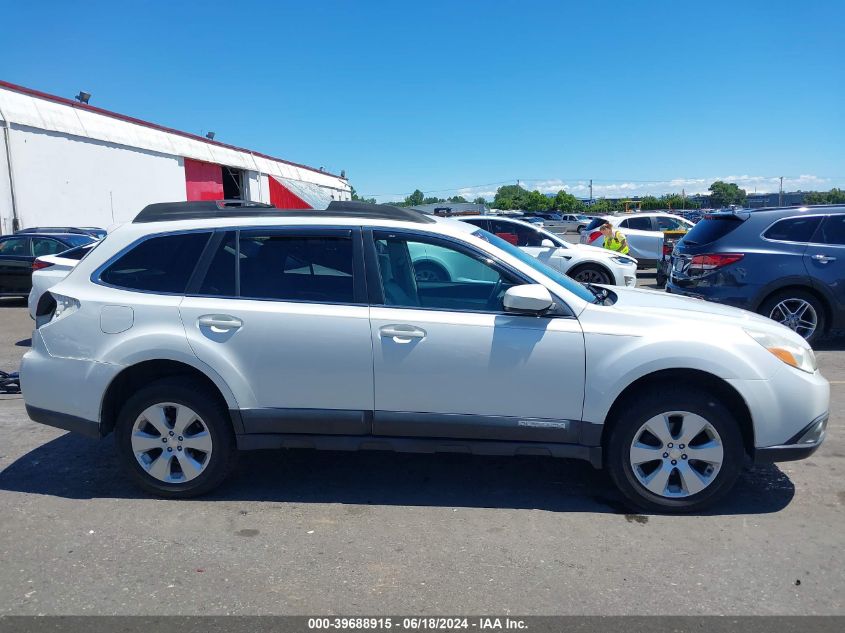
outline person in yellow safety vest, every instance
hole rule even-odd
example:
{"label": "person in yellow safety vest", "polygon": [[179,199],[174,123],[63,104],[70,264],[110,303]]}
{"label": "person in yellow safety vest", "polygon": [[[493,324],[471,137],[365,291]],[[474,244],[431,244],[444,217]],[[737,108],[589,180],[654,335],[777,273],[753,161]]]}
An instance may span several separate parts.
{"label": "person in yellow safety vest", "polygon": [[615,230],[610,222],[607,222],[600,226],[600,231],[604,237],[603,246],[604,248],[618,252],[622,254],[626,254],[629,252],[629,248],[626,237],[622,232]]}

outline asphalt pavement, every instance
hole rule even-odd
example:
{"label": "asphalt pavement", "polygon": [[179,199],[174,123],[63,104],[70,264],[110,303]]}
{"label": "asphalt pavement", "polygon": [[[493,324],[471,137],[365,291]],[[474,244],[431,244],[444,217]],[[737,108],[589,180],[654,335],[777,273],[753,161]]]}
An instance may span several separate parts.
{"label": "asphalt pavement", "polygon": [[[99,442],[29,422],[20,396],[0,396],[0,614],[441,614],[844,614],[845,606],[845,354],[842,339],[820,345],[819,364],[832,385],[833,402],[828,441],[806,461],[746,469],[732,495],[706,514],[687,516],[644,515],[627,513],[605,475],[585,463],[544,458],[490,458],[459,455],[411,455],[378,453],[256,452],[243,454],[233,477],[211,496],[191,501],[165,501],[142,494],[119,471],[111,436]],[[23,302],[0,298],[0,369],[16,368],[29,343],[32,324]]]}

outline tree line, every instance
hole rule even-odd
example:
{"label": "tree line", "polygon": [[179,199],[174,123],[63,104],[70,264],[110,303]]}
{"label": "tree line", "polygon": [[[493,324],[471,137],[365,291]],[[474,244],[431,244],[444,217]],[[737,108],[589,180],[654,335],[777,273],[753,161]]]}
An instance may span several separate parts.
{"label": "tree line", "polygon": [[[651,195],[629,200],[614,200],[599,198],[588,204],[562,189],[552,197],[536,190],[530,191],[519,185],[506,185],[498,188],[493,200],[489,202],[483,197],[474,198],[471,202],[504,210],[520,210],[530,212],[558,211],[568,213],[579,213],[588,211],[595,214],[606,214],[625,210],[626,202],[643,210],[673,209],[678,210],[701,208],[700,201],[677,194],[667,194],[657,197]],[[735,183],[716,181],[708,187],[711,208],[724,208],[732,205],[743,206],[747,200],[747,192]],[[393,206],[406,207],[440,203],[465,203],[470,201],[461,196],[454,196],[446,198],[428,197],[418,189],[402,200],[388,203]],[[804,204],[845,204],[845,190],[834,188],[827,192],[808,192],[804,199]],[[351,199],[376,204],[375,198],[360,197],[353,187]]]}

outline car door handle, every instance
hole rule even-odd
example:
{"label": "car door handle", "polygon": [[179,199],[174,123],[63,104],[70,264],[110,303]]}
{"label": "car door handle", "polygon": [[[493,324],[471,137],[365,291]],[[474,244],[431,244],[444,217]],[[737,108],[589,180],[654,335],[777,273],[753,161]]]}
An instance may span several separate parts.
{"label": "car door handle", "polygon": [[395,324],[382,326],[379,330],[381,337],[392,338],[397,342],[410,342],[411,339],[421,339],[426,336],[426,332],[420,328],[411,325]]}
{"label": "car door handle", "polygon": [[836,260],[836,257],[828,256],[821,254],[817,254],[812,256],[812,260],[813,259],[822,263],[827,263]]}
{"label": "car door handle", "polygon": [[240,319],[226,315],[204,315],[198,318],[198,322],[200,326],[213,328],[221,330],[235,330],[241,328],[243,323]]}

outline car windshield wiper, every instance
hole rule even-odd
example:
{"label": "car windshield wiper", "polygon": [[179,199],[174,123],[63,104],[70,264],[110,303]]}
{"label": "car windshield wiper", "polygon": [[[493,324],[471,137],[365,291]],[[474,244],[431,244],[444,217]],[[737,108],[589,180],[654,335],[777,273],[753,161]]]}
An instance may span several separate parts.
{"label": "car windshield wiper", "polygon": [[592,303],[597,304],[604,305],[609,295],[608,291],[606,289],[597,287],[592,284],[588,283],[582,284],[595,295],[595,299]]}

